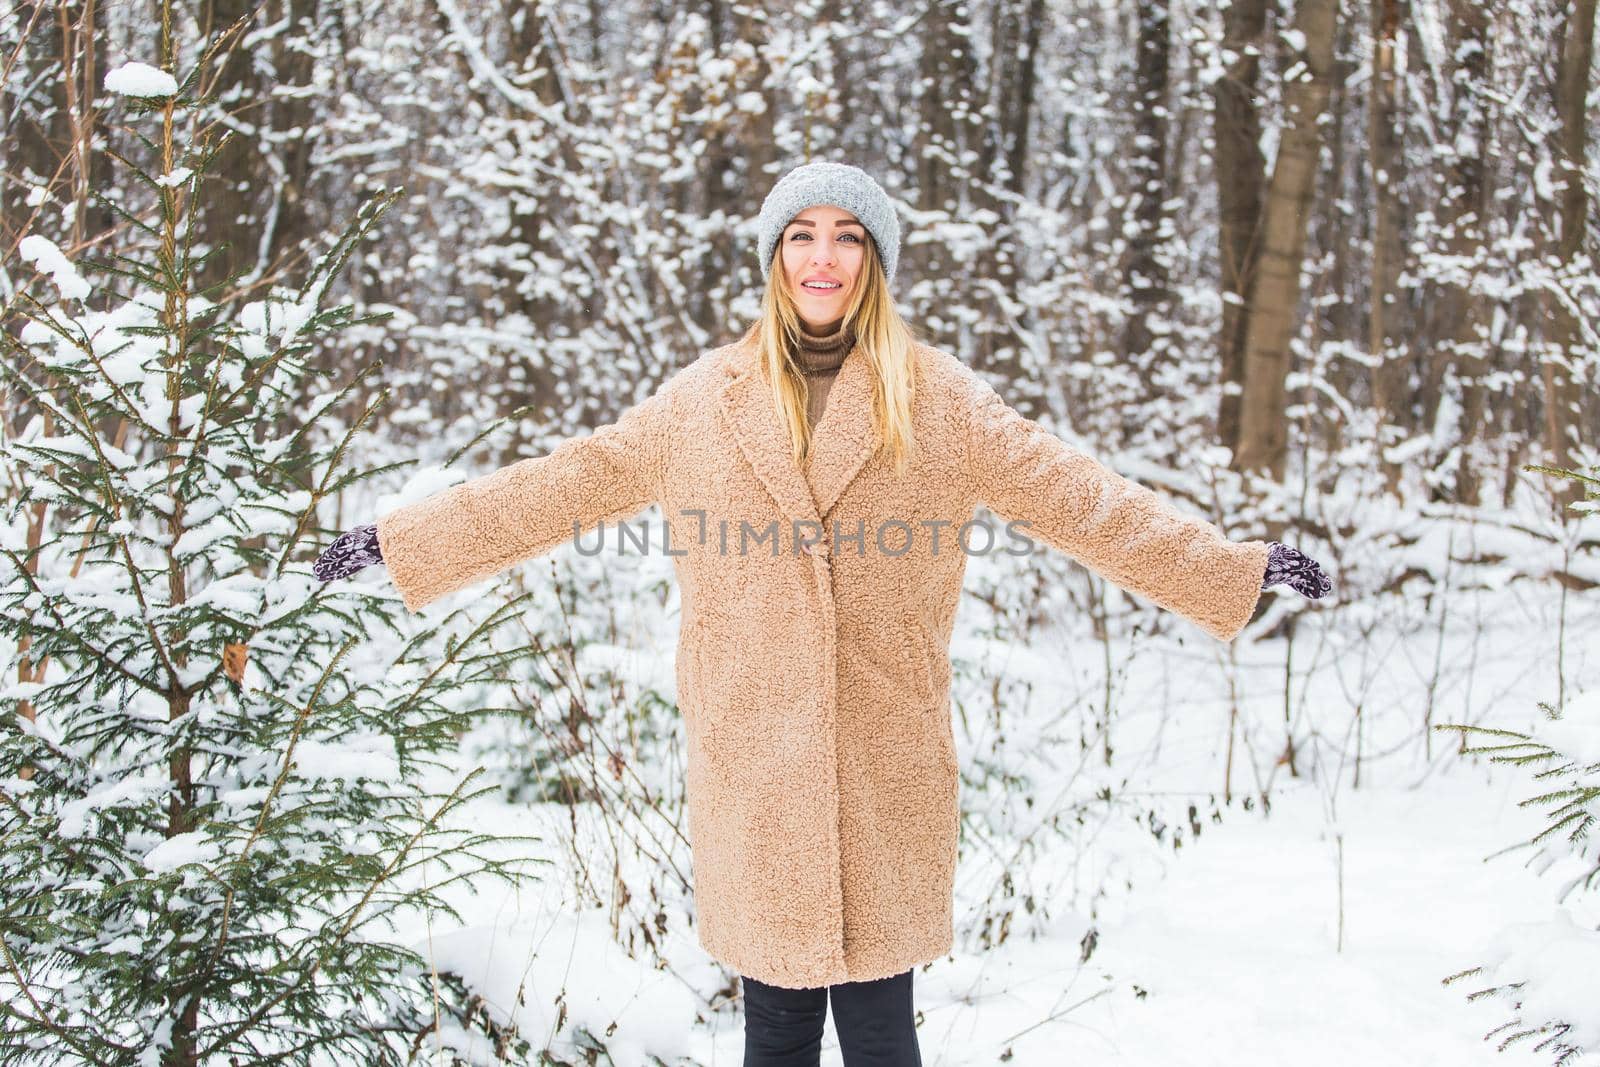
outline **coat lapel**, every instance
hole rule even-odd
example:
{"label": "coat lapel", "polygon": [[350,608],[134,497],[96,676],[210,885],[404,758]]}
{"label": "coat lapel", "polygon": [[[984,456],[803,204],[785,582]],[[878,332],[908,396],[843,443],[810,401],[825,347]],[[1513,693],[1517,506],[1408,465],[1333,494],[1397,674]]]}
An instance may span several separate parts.
{"label": "coat lapel", "polygon": [[844,359],[828,395],[823,413],[813,431],[811,449],[807,462],[809,480],[818,510],[825,519],[841,495],[876,449],[877,440],[872,418],[873,377],[870,363],[864,351],[858,345]]}
{"label": "coat lapel", "polygon": [[731,376],[720,391],[721,408],[741,451],[786,518],[821,524],[807,481],[792,457],[790,446],[778,424],[772,391],[766,384],[756,363],[754,344],[746,344],[737,349],[729,367]]}
{"label": "coat lapel", "polygon": [[874,450],[875,438],[871,417],[872,386],[870,364],[859,347],[848,353],[832,386],[821,418],[813,430],[811,451],[804,471],[794,461],[790,445],[778,422],[773,395],[756,362],[754,344],[741,345],[729,365],[730,378],[720,390],[720,404],[741,451],[783,513],[791,519],[821,523]]}

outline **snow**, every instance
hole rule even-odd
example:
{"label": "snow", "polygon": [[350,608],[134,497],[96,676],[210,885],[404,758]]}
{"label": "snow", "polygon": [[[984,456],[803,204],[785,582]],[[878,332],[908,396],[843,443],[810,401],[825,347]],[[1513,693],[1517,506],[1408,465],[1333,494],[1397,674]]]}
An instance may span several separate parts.
{"label": "snow", "polygon": [[[1305,1067],[1363,1064],[1492,1064],[1498,1060],[1478,1039],[1487,1028],[1459,990],[1440,986],[1442,978],[1474,964],[1460,932],[1494,920],[1493,902],[1513,899],[1533,878],[1513,865],[1486,869],[1472,833],[1451,832],[1454,819],[1490,818],[1504,799],[1467,782],[1419,792],[1387,787],[1344,796],[1341,805],[1344,945],[1340,948],[1340,850],[1316,786],[1295,786],[1277,794],[1270,817],[1240,819],[1210,831],[1165,883],[1145,895],[1125,919],[1102,930],[1103,954],[1061,976],[1079,988],[1108,988],[1108,1002],[1074,1015],[1077,1027],[1046,1028],[1013,1048],[1020,1062],[1042,1062],[1053,1039],[1072,1063],[1212,1065],[1293,1063]],[[1143,998],[1130,995],[1133,983],[1148,991]]]}
{"label": "snow", "polygon": [[142,62],[128,62],[107,72],[104,84],[105,89],[109,92],[124,96],[148,99],[170,97],[178,92],[178,84],[173,75]]}
{"label": "snow", "polygon": [[258,624],[265,626],[272,624],[277,619],[299,610],[323,588],[323,584],[314,578],[308,566],[303,573],[285,573],[264,585],[264,609]]}
{"label": "snow", "polygon": [[371,514],[376,517],[380,517],[390,511],[425,498],[463,481],[468,475],[461,467],[447,468],[435,465],[426,465],[416,469],[396,492],[383,494],[377,498]]}
{"label": "snow", "polygon": [[50,326],[36,318],[30,318],[23,324],[19,339],[26,345],[30,346],[46,344],[53,342],[57,336]]}
{"label": "snow", "polygon": [[33,264],[42,272],[51,276],[63,299],[81,300],[89,296],[90,286],[56,245],[47,238],[34,234],[23,238],[17,247],[23,261]]}
{"label": "snow", "polygon": [[1535,164],[1532,174],[1536,195],[1541,201],[1550,202],[1558,200],[1560,190],[1555,179],[1555,163],[1548,154],[1541,154]]}
{"label": "snow", "polygon": [[143,939],[135,935],[124,935],[100,946],[100,951],[108,955],[119,954],[131,954],[139,952],[143,945]]}
{"label": "snow", "polygon": [[1433,438],[1426,434],[1419,434],[1403,442],[1384,449],[1384,457],[1388,462],[1396,464],[1407,464],[1423,456],[1434,443]]}
{"label": "snow", "polygon": [[364,778],[382,782],[395,780],[399,775],[398,759],[392,738],[376,735],[352,735],[333,743],[303,737],[296,746],[292,758],[297,776],[306,779],[320,778],[351,782]]}
{"label": "snow", "polygon": [[249,303],[240,308],[238,321],[243,333],[236,338],[246,356],[251,359],[257,359],[279,346],[289,343],[316,311],[315,297],[294,301],[277,298]]}
{"label": "snow", "polygon": [[[535,920],[503,913],[499,924],[470,926],[433,936],[413,947],[438,968],[459,974],[475,989],[490,991],[487,1006],[500,1022],[512,1022],[540,1048],[543,1036],[557,1033],[557,1015],[564,1007],[567,1027],[582,1027],[606,1042],[611,1061],[619,1067],[648,1064],[647,1054],[668,1062],[690,1053],[696,1041],[684,1021],[693,1018],[697,1007],[695,994],[669,974],[638,966],[611,939],[604,914],[591,910],[550,915]],[[486,1044],[478,1038],[477,1052]]]}
{"label": "snow", "polygon": [[158,1021],[149,1042],[139,1055],[138,1067],[159,1067],[166,1052],[171,1046],[173,1019],[169,1016],[165,1016]]}
{"label": "snow", "polygon": [[221,791],[218,795],[218,799],[223,805],[239,808],[257,808],[266,801],[269,794],[269,788],[262,786]]}
{"label": "snow", "polygon": [[163,841],[144,855],[143,862],[147,868],[159,874],[171,872],[186,864],[208,865],[220,856],[223,842],[207,838],[205,831],[192,831],[176,835]]}
{"label": "snow", "polygon": [[10,684],[0,689],[0,701],[21,701],[34,699],[44,687],[42,683],[27,681],[12,681]]}
{"label": "snow", "polygon": [[[1533,826],[1510,779],[1467,773],[1416,789],[1394,784],[1338,796],[1338,822],[1328,820],[1326,790],[1308,781],[1277,787],[1270,815],[1234,810],[1168,865],[1165,877],[1145,878],[1122,913],[1097,923],[1097,951],[1081,964],[1079,943],[1092,922],[1058,901],[1047,930],[986,951],[963,945],[913,976],[923,1062],[929,1067],[989,1063],[1092,1063],[1106,1067],[1350,1067],[1527,1067],[1546,1062],[1524,1052],[1497,1053],[1483,1035],[1510,1017],[1491,1002],[1469,1003],[1464,986],[1441,984],[1450,975],[1492,960],[1479,935],[1541,895],[1540,880],[1516,862],[1484,863],[1496,846]],[[668,971],[629,957],[612,943],[605,913],[564,903],[563,878],[552,874],[538,887],[467,905],[465,926],[434,929],[416,949],[484,994],[499,1021],[512,1021],[538,1046],[553,1035],[557,996],[575,1023],[605,1038],[618,1067],[687,1055],[704,1064],[740,1062],[743,1020],[737,1009],[709,1010],[703,1001],[723,980],[684,928],[667,935]],[[1551,1012],[1584,1007],[1556,997],[1582,995],[1598,935],[1574,928],[1576,940],[1546,938],[1507,956],[1506,968],[1546,976]],[[480,802],[466,818],[473,824],[558,835],[563,809]],[[835,1029],[827,1024],[822,1067],[842,1067]],[[1340,849],[1333,832],[1342,833],[1343,943],[1340,947]],[[1084,859],[1059,853],[1042,862],[1073,864]],[[977,904],[958,897],[958,915]]]}
{"label": "snow", "polygon": [[1538,723],[1534,736],[1581,766],[1600,766],[1600,688],[1570,698],[1559,719]]}
{"label": "snow", "polygon": [[[219,519],[189,526],[170,547],[174,558],[181,559],[205,555],[212,545],[236,532],[226,520]],[[236,581],[238,576],[210,583],[189,599],[191,606],[198,600],[216,603],[225,611],[238,616],[252,615],[259,605],[259,597],[257,593],[231,591],[225,583]]]}
{"label": "snow", "polygon": [[139,805],[148,802],[166,792],[168,783],[162,775],[132,776],[110,782],[79,799],[63,805],[59,815],[58,834],[65,838],[81,838],[90,832],[89,818],[94,812],[104,809]]}
{"label": "snow", "polygon": [[1519,994],[1522,1017],[1528,1020],[1564,1020],[1574,1027],[1563,1040],[1581,1049],[1600,1050],[1600,1017],[1594,1010],[1595,991],[1600,978],[1600,932],[1577,925],[1567,909],[1558,909],[1549,921],[1508,925],[1486,951],[1484,983],[1524,983]]}

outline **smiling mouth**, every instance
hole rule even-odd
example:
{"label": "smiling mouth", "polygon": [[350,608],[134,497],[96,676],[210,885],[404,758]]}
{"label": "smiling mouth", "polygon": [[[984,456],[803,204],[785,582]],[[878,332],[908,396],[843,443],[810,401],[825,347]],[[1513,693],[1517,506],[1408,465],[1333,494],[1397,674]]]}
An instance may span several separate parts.
{"label": "smiling mouth", "polygon": [[802,288],[813,293],[822,294],[831,294],[841,291],[843,287],[839,284],[828,285],[820,283],[811,283],[807,282],[800,284]]}

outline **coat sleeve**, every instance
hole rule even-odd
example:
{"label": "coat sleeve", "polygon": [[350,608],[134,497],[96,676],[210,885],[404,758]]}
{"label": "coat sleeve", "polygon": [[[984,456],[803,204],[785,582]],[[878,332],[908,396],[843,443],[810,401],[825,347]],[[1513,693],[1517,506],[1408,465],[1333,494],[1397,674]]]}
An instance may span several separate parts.
{"label": "coat sleeve", "polygon": [[380,516],[376,529],[383,562],[412,614],[435,600],[549,550],[604,521],[622,521],[659,500],[670,451],[671,404],[676,382],[671,378],[650,397],[628,409],[617,420],[583,436],[568,439],[546,455],[523,459]]}
{"label": "coat sleeve", "polygon": [[1025,532],[1076,559],[1106,579],[1192,621],[1220,641],[1231,641],[1249,620],[1260,597],[1269,546],[1265,541],[1232,542],[1209,522],[1177,512],[1147,488],[1122,477],[1013,409],[982,378],[963,366],[968,395],[967,469],[974,497],[1003,519],[1025,524]]}

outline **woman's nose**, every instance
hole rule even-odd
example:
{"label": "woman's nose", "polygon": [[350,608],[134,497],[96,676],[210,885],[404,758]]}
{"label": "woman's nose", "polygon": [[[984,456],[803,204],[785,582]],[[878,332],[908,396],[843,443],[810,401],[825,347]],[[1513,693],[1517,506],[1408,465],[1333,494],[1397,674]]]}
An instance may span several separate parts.
{"label": "woman's nose", "polygon": [[811,261],[815,263],[832,263],[836,258],[831,245],[823,242],[817,241],[811,256]]}

